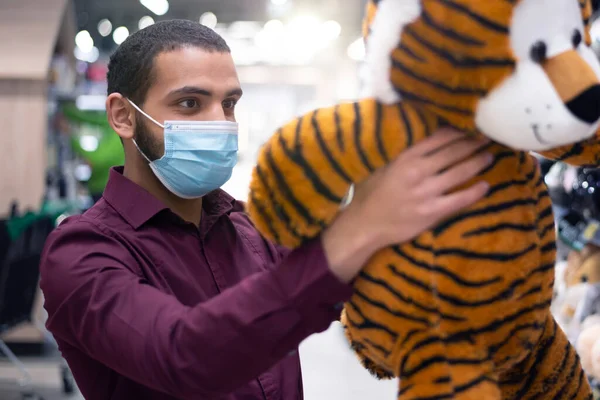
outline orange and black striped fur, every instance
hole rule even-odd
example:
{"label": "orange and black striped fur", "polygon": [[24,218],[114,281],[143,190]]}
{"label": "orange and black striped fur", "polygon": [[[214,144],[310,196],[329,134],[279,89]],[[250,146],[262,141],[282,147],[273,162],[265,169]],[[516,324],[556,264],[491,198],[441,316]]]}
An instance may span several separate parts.
{"label": "orange and black striped fur", "polygon": [[[591,399],[590,389],[574,350],[550,314],[554,275],[555,235],[550,199],[533,156],[495,142],[487,149],[495,155],[495,163],[477,178],[485,180],[492,186],[487,197],[410,242],[383,249],[371,259],[355,282],[355,293],[344,309],[343,320],[349,340],[367,368],[380,376],[400,376],[399,399]],[[475,123],[477,103],[514,72],[517,59],[510,49],[508,32],[514,9],[523,1],[551,4],[540,0],[384,0],[369,2],[365,32],[383,1],[418,2],[421,7],[418,18],[404,26],[398,44],[391,55],[391,83],[399,98],[394,104],[369,98],[311,112],[282,127],[263,147],[251,181],[248,210],[258,229],[269,239],[293,248],[320,234],[335,217],[350,186],[362,181],[401,152],[446,124],[474,134],[480,131]],[[598,164],[600,147],[595,138],[549,151],[545,155],[579,164]],[[554,77],[548,61],[543,66],[560,94],[597,85],[599,80],[584,82],[591,74]],[[589,17],[590,3],[580,0],[584,18]],[[560,62],[578,62],[574,53]],[[566,3],[578,0],[551,0]]]}

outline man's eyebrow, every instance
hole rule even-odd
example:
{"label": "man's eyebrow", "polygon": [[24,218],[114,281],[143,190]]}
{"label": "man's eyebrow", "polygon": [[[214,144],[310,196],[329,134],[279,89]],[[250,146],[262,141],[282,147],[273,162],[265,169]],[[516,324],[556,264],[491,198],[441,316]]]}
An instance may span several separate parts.
{"label": "man's eyebrow", "polygon": [[235,96],[241,97],[243,95],[243,91],[241,88],[237,88],[232,90],[231,90],[226,93],[226,97]]}
{"label": "man's eyebrow", "polygon": [[[214,94],[210,91],[199,87],[193,86],[187,86],[171,91],[168,96],[172,96],[186,94],[196,94],[206,96],[211,96]],[[242,96],[243,92],[241,88],[237,88],[229,91],[226,94],[227,97],[232,96]]]}
{"label": "man's eyebrow", "polygon": [[186,87],[179,88],[174,90],[169,93],[169,97],[170,96],[185,94],[198,94],[206,96],[212,96],[211,92],[205,89],[199,87],[191,86],[184,86]]}

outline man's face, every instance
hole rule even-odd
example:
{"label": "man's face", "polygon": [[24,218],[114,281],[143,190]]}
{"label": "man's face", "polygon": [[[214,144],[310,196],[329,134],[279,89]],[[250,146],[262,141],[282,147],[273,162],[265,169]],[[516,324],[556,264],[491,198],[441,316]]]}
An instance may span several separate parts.
{"label": "man's face", "polygon": [[[219,121],[235,121],[235,106],[242,94],[239,81],[232,57],[229,53],[208,52],[198,48],[190,47],[159,54],[154,61],[153,70],[152,85],[148,91],[142,109],[161,124],[168,120]],[[164,153],[164,134],[162,129],[137,112],[134,138],[141,150],[152,160],[160,158]]]}

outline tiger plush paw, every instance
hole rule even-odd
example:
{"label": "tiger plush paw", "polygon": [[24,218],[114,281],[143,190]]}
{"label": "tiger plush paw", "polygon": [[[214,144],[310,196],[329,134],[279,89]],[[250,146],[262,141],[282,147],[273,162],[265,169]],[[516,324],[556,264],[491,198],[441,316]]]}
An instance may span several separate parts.
{"label": "tiger plush paw", "polygon": [[368,357],[364,355],[364,345],[352,339],[351,332],[347,328],[346,311],[344,310],[341,317],[341,322],[343,326],[345,335],[352,350],[356,353],[358,357],[360,362],[364,368],[368,370],[371,375],[380,380],[387,380],[392,379],[395,377],[393,373],[385,369],[378,365]]}

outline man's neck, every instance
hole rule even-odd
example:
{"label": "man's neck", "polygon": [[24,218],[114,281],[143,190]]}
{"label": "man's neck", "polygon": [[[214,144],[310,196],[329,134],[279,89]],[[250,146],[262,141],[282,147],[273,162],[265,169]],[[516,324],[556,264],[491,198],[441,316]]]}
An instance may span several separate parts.
{"label": "man's neck", "polygon": [[151,194],[162,202],[181,218],[186,221],[199,226],[202,212],[202,198],[194,199],[183,199],[178,197],[165,188],[148,166],[147,164],[138,165],[128,168],[126,163],[123,174],[128,179],[137,184],[146,190]]}

